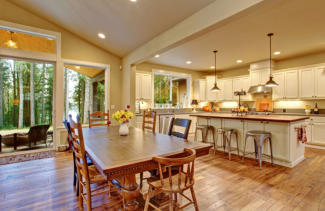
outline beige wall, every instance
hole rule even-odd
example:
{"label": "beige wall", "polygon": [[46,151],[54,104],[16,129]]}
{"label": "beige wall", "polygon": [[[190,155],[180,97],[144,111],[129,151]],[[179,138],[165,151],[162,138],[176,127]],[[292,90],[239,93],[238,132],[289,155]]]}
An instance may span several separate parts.
{"label": "beige wall", "polygon": [[62,58],[64,59],[81,60],[99,63],[108,64],[111,66],[111,104],[119,106],[121,100],[120,95],[121,73],[120,68],[121,62],[121,58],[94,45],[74,34],[64,29],[21,8],[5,0],[0,0],[0,19],[6,21],[20,24],[44,29],[59,32],[61,33],[61,38],[62,46],[61,44]]}

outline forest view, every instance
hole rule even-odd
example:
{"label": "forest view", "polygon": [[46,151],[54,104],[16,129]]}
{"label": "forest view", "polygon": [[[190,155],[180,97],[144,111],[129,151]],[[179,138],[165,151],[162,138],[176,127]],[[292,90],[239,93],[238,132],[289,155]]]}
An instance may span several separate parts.
{"label": "forest view", "polygon": [[44,63],[0,58],[0,129],[16,129],[27,128],[34,125],[47,124],[52,125],[53,80],[54,68],[53,64]]}

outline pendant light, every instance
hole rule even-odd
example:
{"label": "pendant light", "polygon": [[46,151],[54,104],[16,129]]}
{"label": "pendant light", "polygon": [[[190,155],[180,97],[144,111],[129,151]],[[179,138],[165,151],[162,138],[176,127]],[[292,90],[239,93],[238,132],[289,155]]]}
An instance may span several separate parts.
{"label": "pendant light", "polygon": [[265,86],[268,87],[274,87],[279,85],[273,80],[272,71],[272,36],[274,35],[273,33],[269,33],[269,34],[266,35],[269,37],[270,43],[269,41],[270,47],[269,45],[270,49],[270,53],[269,51],[270,55],[269,61],[270,65],[269,63],[270,67],[270,75],[269,79],[266,83]]}
{"label": "pendant light", "polygon": [[17,48],[17,43],[13,41],[13,37],[12,39],[13,35],[14,32],[10,31],[10,39],[4,44],[8,47],[11,48]]}
{"label": "pendant light", "polygon": [[220,89],[217,85],[216,78],[216,53],[219,51],[215,50],[213,52],[215,56],[215,63],[214,67],[215,71],[214,70],[215,76],[215,82],[213,88],[211,90],[212,92],[216,92],[220,91]]}

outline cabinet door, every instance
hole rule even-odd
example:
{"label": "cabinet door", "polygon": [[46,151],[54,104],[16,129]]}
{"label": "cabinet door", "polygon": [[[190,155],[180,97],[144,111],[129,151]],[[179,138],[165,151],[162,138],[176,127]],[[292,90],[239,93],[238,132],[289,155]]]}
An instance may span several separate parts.
{"label": "cabinet door", "polygon": [[325,145],[325,123],[321,123],[315,122],[312,125],[312,143]]}
{"label": "cabinet door", "polygon": [[253,86],[260,84],[260,73],[257,71],[250,71],[250,85]]}
{"label": "cabinet door", "polygon": [[217,100],[219,101],[223,101],[224,99],[224,80],[219,80],[218,79],[217,84],[220,89],[219,93],[218,91],[217,94]]}
{"label": "cabinet door", "polygon": [[141,84],[141,88],[142,98],[147,99],[147,100],[152,98],[151,93],[152,93],[151,90],[152,86],[151,75],[147,74],[143,74],[142,77]]}
{"label": "cabinet door", "polygon": [[227,79],[225,80],[224,81],[223,89],[224,91],[224,100],[232,100],[233,98],[233,80],[231,79]]}
{"label": "cabinet door", "polygon": [[299,85],[300,97],[303,98],[312,98],[315,94],[315,89],[314,83],[315,79],[314,74],[314,70],[312,69],[302,69],[304,70],[300,70],[300,76]]}
{"label": "cabinet door", "polygon": [[315,94],[317,98],[325,98],[325,68],[318,68],[316,69],[315,70],[315,88]]}
{"label": "cabinet door", "polygon": [[283,99],[285,96],[285,73],[283,72],[279,73],[274,73],[273,76],[275,78],[273,78],[275,82],[279,84],[279,86],[273,87],[273,99]]}
{"label": "cabinet door", "polygon": [[266,83],[269,79],[270,74],[269,70],[270,71],[268,68],[267,70],[263,70],[259,71],[260,75],[260,79],[259,83],[262,84],[266,84]]}
{"label": "cabinet door", "polygon": [[293,71],[289,71],[285,72],[285,97],[288,98],[299,98],[299,88],[298,83],[299,79],[298,75],[298,71],[294,70]]}
{"label": "cabinet door", "polygon": [[136,99],[138,99],[142,98],[141,93],[141,76],[140,74],[136,74]]}
{"label": "cabinet door", "polygon": [[213,88],[215,81],[215,80],[214,76],[209,76],[207,77],[206,78],[206,100],[211,101],[215,101],[217,98],[217,93],[215,92],[210,91],[211,89],[212,88]]}
{"label": "cabinet door", "polygon": [[197,100],[204,101],[206,100],[206,85],[207,87],[206,82],[206,80],[200,79],[199,84],[199,99]]}
{"label": "cabinet door", "polygon": [[234,95],[234,92],[237,91],[241,91],[242,88],[243,90],[242,78],[234,78],[233,81],[233,99],[235,99],[238,97]]}
{"label": "cabinet door", "polygon": [[246,90],[246,95],[242,96],[241,99],[244,100],[251,100],[251,94],[248,93],[248,90],[250,86],[250,82],[249,77],[243,77],[242,80],[241,85],[242,83],[242,88],[245,92]]}

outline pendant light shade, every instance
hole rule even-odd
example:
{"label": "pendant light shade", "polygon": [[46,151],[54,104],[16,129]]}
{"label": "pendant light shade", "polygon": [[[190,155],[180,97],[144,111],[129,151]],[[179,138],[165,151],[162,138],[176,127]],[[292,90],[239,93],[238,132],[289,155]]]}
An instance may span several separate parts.
{"label": "pendant light shade", "polygon": [[273,80],[272,71],[272,36],[274,35],[273,33],[269,33],[269,34],[266,35],[270,38],[269,39],[270,43],[269,41],[270,47],[269,45],[270,49],[269,47],[270,53],[269,63],[270,67],[270,74],[269,79],[266,83],[265,86],[268,87],[275,87],[279,85]]}
{"label": "pendant light shade", "polygon": [[215,71],[214,70],[215,76],[215,81],[214,85],[211,90],[213,92],[219,92],[220,90],[221,89],[217,86],[216,77],[216,53],[219,51],[215,50],[213,51],[215,58],[215,63],[214,67]]}
{"label": "pendant light shade", "polygon": [[18,48],[17,44],[14,40],[13,42],[13,33],[15,32],[10,31],[10,38],[6,43],[5,41],[5,46],[7,46],[9,48]]}

